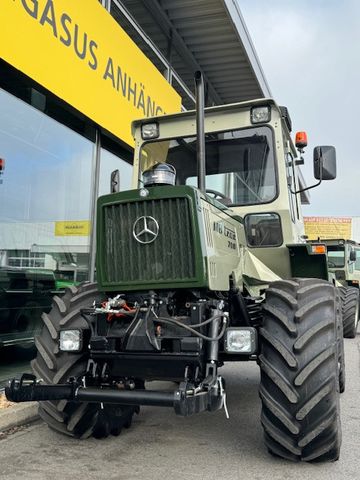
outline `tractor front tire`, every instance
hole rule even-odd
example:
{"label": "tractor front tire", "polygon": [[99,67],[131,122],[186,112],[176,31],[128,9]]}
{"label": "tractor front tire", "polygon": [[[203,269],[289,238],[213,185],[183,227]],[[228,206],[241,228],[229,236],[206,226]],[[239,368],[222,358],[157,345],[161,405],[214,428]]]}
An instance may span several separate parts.
{"label": "tractor front tire", "polygon": [[[86,351],[81,353],[65,352],[59,350],[59,330],[66,328],[89,328],[85,320],[80,313],[80,309],[90,307],[94,301],[100,301],[105,298],[99,292],[95,283],[85,283],[80,286],[67,288],[63,297],[53,297],[53,308],[48,314],[43,313],[42,317],[44,325],[41,334],[35,337],[35,344],[38,352],[36,358],[32,362],[32,368],[35,375],[47,384],[57,384],[66,383],[71,377],[80,378],[86,373],[89,355]],[[92,436],[99,438],[107,437],[109,434],[118,435],[123,427],[128,428],[131,424],[133,413],[139,409],[133,406],[103,405],[95,403],[81,403],[61,400],[39,402],[39,415],[51,428],[66,435],[78,438],[86,438]]]}
{"label": "tractor front tire", "polygon": [[260,396],[262,401],[262,412],[261,419],[265,434],[265,443],[270,453],[290,460],[311,462],[334,461],[340,457],[341,433],[339,402],[339,372],[337,338],[337,305],[335,288],[328,282],[315,279],[294,279],[274,282],[267,290],[264,305],[263,325],[260,330],[261,352],[259,359],[261,370]]}
{"label": "tractor front tire", "polygon": [[354,287],[340,287],[340,293],[342,301],[343,330],[344,338],[355,338],[357,330],[359,319],[359,289]]}

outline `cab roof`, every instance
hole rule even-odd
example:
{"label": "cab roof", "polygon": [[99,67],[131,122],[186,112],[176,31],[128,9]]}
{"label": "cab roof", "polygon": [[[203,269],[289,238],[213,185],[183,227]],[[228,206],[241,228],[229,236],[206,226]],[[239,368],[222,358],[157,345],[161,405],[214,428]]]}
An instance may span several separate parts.
{"label": "cab roof", "polygon": [[[280,108],[276,102],[271,98],[262,98],[260,99],[250,100],[242,102],[233,103],[221,105],[210,107],[205,107],[205,114],[211,113],[226,112],[236,111],[240,109],[244,109],[260,105],[270,105],[274,107],[278,110],[279,114],[282,115]],[[134,135],[137,128],[144,124],[155,122],[155,121],[160,122],[166,121],[171,119],[182,118],[190,118],[195,116],[197,110],[190,110],[186,111],[172,114],[167,114],[155,117],[144,118],[136,120],[132,122],[132,134]],[[284,124],[287,128],[285,122]]]}

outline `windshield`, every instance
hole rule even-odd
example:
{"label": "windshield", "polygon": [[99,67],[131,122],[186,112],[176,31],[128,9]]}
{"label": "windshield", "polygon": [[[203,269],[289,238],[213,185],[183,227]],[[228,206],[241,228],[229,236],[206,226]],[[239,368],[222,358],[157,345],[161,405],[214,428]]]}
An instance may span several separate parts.
{"label": "windshield", "polygon": [[[258,127],[248,129],[206,134],[206,187],[214,196],[225,199],[228,205],[245,205],[267,203],[273,200],[277,195],[275,166],[272,142],[272,130],[268,127]],[[141,151],[141,172],[160,162],[166,162],[172,164],[176,169],[176,184],[197,186],[196,137],[185,138],[146,143]]]}
{"label": "windshield", "polygon": [[344,248],[334,247],[329,246],[327,247],[328,257],[328,264],[329,268],[335,268],[344,267],[345,265],[345,252]]}

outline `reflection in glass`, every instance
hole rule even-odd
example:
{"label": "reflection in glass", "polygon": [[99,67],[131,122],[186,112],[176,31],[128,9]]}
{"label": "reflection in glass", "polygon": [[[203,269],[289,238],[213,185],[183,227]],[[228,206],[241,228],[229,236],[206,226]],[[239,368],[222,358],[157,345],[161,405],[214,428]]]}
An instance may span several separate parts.
{"label": "reflection in glass", "polygon": [[111,174],[113,171],[118,169],[120,174],[120,191],[130,190],[131,186],[131,182],[132,166],[128,163],[104,149],[101,149],[100,175],[99,188],[99,196],[111,193],[110,192],[110,182]]}
{"label": "reflection in glass", "polygon": [[0,89],[0,157],[7,161],[0,188],[0,347],[15,344],[24,345],[32,339],[34,332],[41,324],[41,312],[49,310],[53,293],[63,294],[65,286],[75,284],[87,279],[89,240],[89,231],[93,144],[89,141],[25,103]]}

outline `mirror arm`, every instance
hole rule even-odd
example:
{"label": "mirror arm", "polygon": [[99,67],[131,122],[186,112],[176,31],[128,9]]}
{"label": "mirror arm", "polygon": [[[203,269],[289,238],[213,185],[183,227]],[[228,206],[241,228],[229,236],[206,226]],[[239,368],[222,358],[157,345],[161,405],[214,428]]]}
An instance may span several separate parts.
{"label": "mirror arm", "polygon": [[296,191],[290,190],[292,194],[298,194],[311,189],[316,187],[320,185],[322,181],[323,180],[319,180],[319,182],[311,186],[307,187],[303,189],[300,189]]}
{"label": "mirror arm", "polygon": [[303,189],[300,189],[296,191],[293,191],[290,187],[290,192],[295,195],[303,192],[314,188],[318,186],[322,183],[322,157],[320,160],[321,163],[320,168],[320,177],[319,182],[311,186],[307,187]]}

